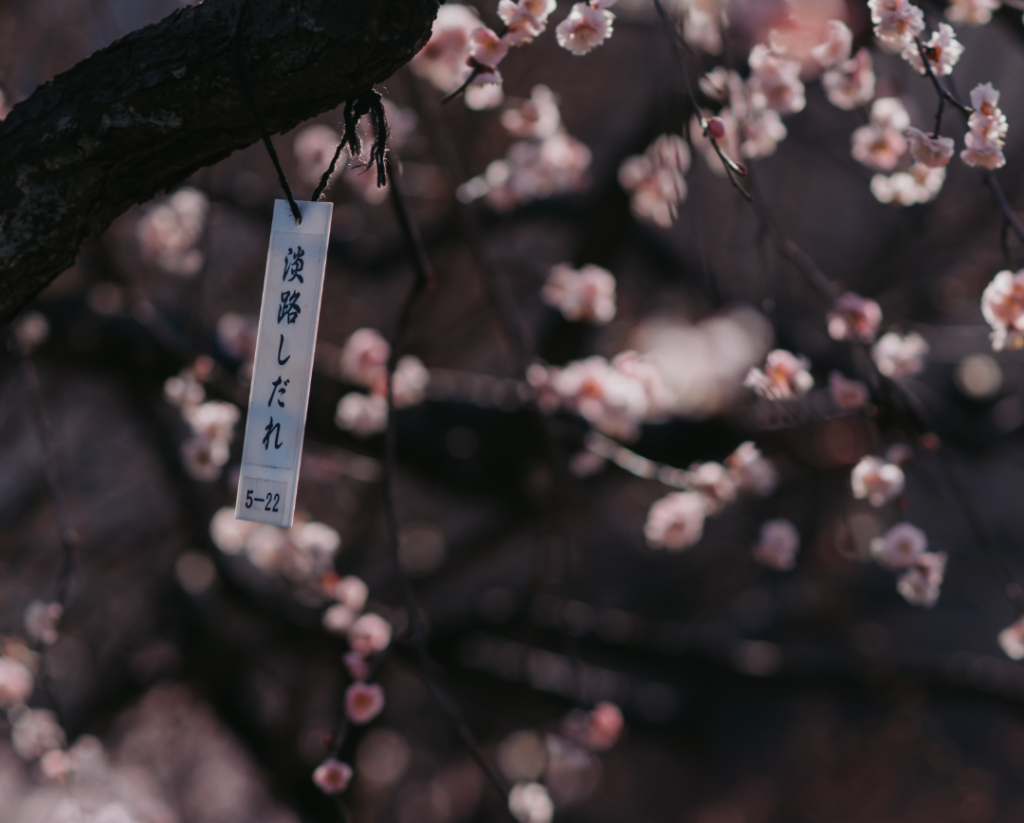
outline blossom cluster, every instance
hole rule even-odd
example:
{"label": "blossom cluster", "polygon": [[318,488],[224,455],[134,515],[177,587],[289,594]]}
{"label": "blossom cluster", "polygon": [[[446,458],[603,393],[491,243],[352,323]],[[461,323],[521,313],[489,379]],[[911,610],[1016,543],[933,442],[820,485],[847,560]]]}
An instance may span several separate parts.
{"label": "blossom cluster", "polygon": [[928,540],[923,531],[909,523],[901,522],[889,529],[883,536],[873,539],[870,544],[870,552],[873,559],[884,567],[892,571],[900,572],[897,582],[897,591],[910,604],[932,608],[938,601],[947,563],[946,552],[927,552]]}
{"label": "blossom cluster", "polygon": [[188,424],[192,435],[181,445],[181,454],[184,467],[189,475],[200,482],[211,482],[219,478],[230,456],[230,447],[234,438],[235,428],[240,418],[240,410],[234,404],[223,401],[205,401],[205,391],[202,381],[208,377],[213,365],[209,358],[201,357],[177,375],[166,380],[164,386],[164,396],[167,401],[178,408],[184,421]]}
{"label": "blossom cluster", "polygon": [[618,179],[624,190],[629,194],[632,213],[639,219],[665,229],[670,227],[677,215],[677,208],[686,198],[687,188],[684,176],[691,166],[691,155],[689,147],[679,135],[665,134],[657,138],[642,155],[629,156],[621,165],[618,172]]}
{"label": "blossom cluster", "polygon": [[592,157],[589,148],[566,131],[562,124],[556,98],[548,87],[539,84],[533,88],[530,98],[504,111],[501,122],[511,135],[520,138],[510,146],[504,158],[491,161],[483,174],[466,181],[457,190],[458,199],[467,203],[482,198],[494,210],[506,212],[532,200],[580,191],[586,186]]}
{"label": "blossom cluster", "polygon": [[293,583],[313,583],[332,567],[333,559],[341,544],[341,539],[337,531],[325,524],[313,521],[297,523],[290,528],[285,528],[235,519],[233,508],[223,507],[216,512],[210,523],[210,535],[217,548],[228,556],[244,555],[253,566],[265,572],[277,572]]}
{"label": "blossom cluster", "polygon": [[204,262],[204,254],[197,246],[203,234],[209,209],[209,200],[202,192],[190,187],[183,187],[164,201],[148,206],[136,224],[136,235],[142,258],[168,273],[185,277],[192,277],[198,273]]}
{"label": "blossom cluster", "polygon": [[[724,464],[709,462],[692,465],[681,485],[688,488],[684,491],[671,493],[655,502],[649,510],[644,532],[648,545],[654,548],[677,552],[695,546],[702,537],[706,518],[720,512],[741,493],[768,496],[773,492],[778,482],[778,476],[773,466],[752,442],[745,442],[725,459]],[[771,555],[781,557],[783,553],[774,548],[764,550],[762,557],[766,559]],[[766,543],[774,539],[774,535],[769,534]]]}
{"label": "blossom cluster", "polygon": [[[367,437],[384,431],[387,422],[388,366],[391,351],[389,343],[373,328],[361,328],[351,335],[342,350],[340,360],[340,371],[343,379],[367,389],[367,393],[351,392],[344,395],[337,405],[335,421],[339,428],[351,432],[359,437]],[[392,378],[392,394],[396,408],[412,407],[423,402],[430,378],[429,373],[420,359],[412,355],[406,355],[398,360]]]}
{"label": "blossom cluster", "polygon": [[982,293],[981,307],[983,315],[992,328],[991,337],[993,349],[999,351],[1007,348],[1018,349],[1024,347],[1024,268],[1015,273],[1008,271],[999,272]]}
{"label": "blossom cluster", "polygon": [[614,276],[605,269],[595,265],[587,265],[577,270],[565,264],[559,264],[552,268],[541,292],[541,299],[548,305],[559,310],[567,320],[595,324],[606,324],[614,318],[616,311],[616,282]]}

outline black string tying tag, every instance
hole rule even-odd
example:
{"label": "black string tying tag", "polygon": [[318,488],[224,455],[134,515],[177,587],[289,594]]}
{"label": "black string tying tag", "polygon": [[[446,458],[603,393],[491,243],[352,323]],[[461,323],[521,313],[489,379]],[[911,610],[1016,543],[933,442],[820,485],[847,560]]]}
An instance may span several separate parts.
{"label": "black string tying tag", "polygon": [[347,147],[352,158],[358,158],[362,152],[362,145],[358,132],[358,124],[363,116],[369,115],[375,134],[367,166],[375,164],[377,172],[377,187],[380,188],[387,184],[386,157],[389,132],[386,115],[381,96],[377,91],[370,89],[346,101],[343,118],[343,131],[341,140],[329,165],[312,197],[313,201],[319,201],[324,194],[342,151]]}

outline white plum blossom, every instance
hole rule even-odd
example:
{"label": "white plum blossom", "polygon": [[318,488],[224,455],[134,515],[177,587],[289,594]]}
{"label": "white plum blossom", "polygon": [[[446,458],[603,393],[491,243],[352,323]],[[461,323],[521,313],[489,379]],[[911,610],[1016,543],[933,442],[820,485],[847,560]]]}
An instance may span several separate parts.
{"label": "white plum blossom", "polygon": [[970,130],[965,137],[965,149],[959,156],[968,165],[989,170],[993,170],[1002,167],[1006,161],[1002,150],[1008,128],[1007,119],[998,105],[1000,94],[990,83],[977,85],[971,92],[971,102],[974,109],[968,120]]}
{"label": "white plum blossom", "polygon": [[886,462],[883,458],[875,456],[864,456],[851,472],[851,485],[854,497],[858,499],[867,499],[870,504],[876,507],[882,506],[898,497],[904,491],[905,479],[903,471],[899,466]]}
{"label": "white plum blossom", "polygon": [[535,85],[532,90],[530,98],[514,108],[510,108],[501,115],[501,123],[513,137],[543,140],[553,136],[558,130],[561,124],[560,111],[554,94],[546,85]]}
{"label": "white plum blossom", "polygon": [[984,290],[981,300],[981,307],[983,315],[992,328],[990,336],[994,350],[999,351],[1007,348],[1018,349],[1024,347],[1024,268],[1015,273],[1008,271],[999,272]]}
{"label": "white plum blossom", "polygon": [[[529,43],[546,29],[547,18],[556,5],[556,0],[545,1],[540,3],[534,2],[516,2],[512,0],[500,0],[498,7],[498,14],[500,18],[506,25],[506,31],[503,38],[509,46],[516,47]],[[536,9],[540,13],[535,13],[532,9]]]}
{"label": "white plum blossom", "polygon": [[550,306],[559,310],[567,320],[596,324],[606,324],[614,318],[616,311],[616,282],[614,276],[605,269],[595,265],[587,265],[576,271],[567,264],[560,264],[553,267],[541,291],[541,299]]}
{"label": "white plum blossom", "polygon": [[361,612],[365,605],[368,597],[369,591],[365,582],[355,575],[349,575],[338,580],[331,591],[332,596],[341,604],[347,607],[356,613]]}
{"label": "white plum blossom", "polygon": [[614,14],[603,8],[596,8],[583,2],[574,4],[569,15],[556,29],[557,43],[577,56],[587,54],[611,36],[613,31]]}
{"label": "white plum blossom", "polygon": [[951,0],[945,11],[947,19],[955,23],[963,23],[974,26],[987,24],[991,20],[993,12],[999,9],[1002,4],[1001,0]]}
{"label": "white plum blossom", "polygon": [[726,505],[736,499],[737,490],[727,469],[720,463],[710,461],[702,463],[695,463],[690,467],[687,481],[687,485],[690,490],[698,492],[704,499],[705,515],[712,515],[718,512]]}
{"label": "white plum blossom", "polygon": [[670,227],[677,215],[677,208],[686,198],[687,188],[684,176],[690,167],[691,161],[690,149],[682,138],[675,134],[665,134],[658,137],[647,149],[643,155],[635,155],[626,159],[619,168],[618,177],[620,184],[630,195],[631,210],[637,218],[665,229]]}
{"label": "white plum blossom", "polygon": [[549,793],[545,786],[536,782],[519,782],[509,792],[508,806],[511,813],[520,823],[552,823],[555,807]]}
{"label": "white plum blossom", "polygon": [[897,583],[897,591],[910,604],[930,608],[937,603],[947,564],[947,556],[945,552],[931,553],[926,552],[920,555],[899,577]]}
{"label": "white plum blossom", "polygon": [[1024,660],[1024,618],[1020,618],[1012,624],[1000,632],[998,636],[998,642],[1001,648],[1010,659],[1017,661]]}
{"label": "white plum blossom", "polygon": [[617,370],[605,358],[593,356],[580,361],[574,361],[558,371],[553,380],[554,389],[567,408],[587,420],[605,434],[625,440],[634,440],[639,434],[638,424],[645,419],[650,407],[645,387],[637,380]]}
{"label": "white plum blossom", "polygon": [[763,497],[769,496],[776,488],[779,480],[778,475],[771,461],[764,457],[756,445],[750,440],[739,445],[724,461],[734,485],[740,493],[748,493]]}
{"label": "white plum blossom", "polygon": [[[928,41],[923,44],[928,63],[936,76],[945,76],[952,73],[953,68],[960,58],[964,50],[963,46],[956,38],[953,28],[945,23],[941,23]],[[905,45],[902,56],[912,67],[922,75],[926,74],[926,67],[922,60],[916,41],[910,41]]]}
{"label": "white plum blossom", "polygon": [[340,360],[340,370],[343,378],[356,384],[383,393],[383,383],[386,379],[387,364],[390,353],[390,345],[377,330],[370,328],[361,328],[352,333],[342,349]]}
{"label": "white plum blossom", "polygon": [[24,703],[31,696],[34,686],[33,675],[25,665],[9,657],[0,656],[0,709],[16,704]]}
{"label": "white plum blossom", "polygon": [[392,633],[391,625],[380,615],[371,612],[360,616],[348,633],[348,640],[353,650],[365,656],[369,656],[387,648],[391,641]]}
{"label": "white plum blossom", "polygon": [[923,371],[930,347],[921,335],[914,331],[902,336],[894,332],[888,332],[879,339],[872,349],[872,357],[880,373],[891,378],[897,378],[913,376]]}
{"label": "white plum blossom", "polygon": [[883,171],[893,169],[907,150],[907,143],[903,133],[910,125],[910,117],[902,103],[897,98],[879,98],[873,102],[869,123],[855,130],[851,137],[851,153],[856,160],[866,166]]}
{"label": "white plum blossom", "polygon": [[937,168],[946,166],[952,157],[956,145],[951,137],[931,136],[921,130],[911,127],[905,133],[910,146],[911,154],[917,162],[929,167]]}
{"label": "white plum blossom", "polygon": [[829,391],[833,401],[839,408],[850,410],[862,409],[869,402],[869,389],[863,382],[848,379],[838,371],[833,370],[829,377]]}
{"label": "white plum blossom", "polygon": [[822,84],[830,103],[840,109],[851,110],[864,106],[874,98],[876,81],[871,54],[867,48],[861,48],[850,60],[838,66],[829,69],[822,75]]}
{"label": "white plum blossom", "polygon": [[358,437],[365,438],[383,432],[387,425],[387,416],[388,410],[386,398],[376,394],[368,395],[357,392],[349,392],[339,401],[335,416],[335,424],[343,430],[350,431]]}
{"label": "white plum blossom", "polygon": [[202,268],[205,258],[203,253],[197,246],[203,234],[209,209],[209,201],[205,194],[194,188],[184,186],[164,201],[147,207],[135,228],[142,258],[168,273],[184,277],[193,277]]}
{"label": "white plum blossom", "polygon": [[946,176],[946,169],[930,167],[921,163],[916,163],[906,171],[900,171],[888,176],[880,174],[873,175],[869,188],[879,202],[907,207],[933,200],[941,190]]}
{"label": "white plum blossom", "polygon": [[850,59],[853,35],[848,26],[842,20],[831,20],[826,23],[823,37],[821,42],[810,50],[810,55],[818,64],[821,68],[828,69],[844,63]]}
{"label": "white plum blossom", "polygon": [[429,372],[419,358],[413,355],[404,355],[397,362],[393,376],[392,393],[396,408],[405,408],[414,406],[423,402],[430,379]]}
{"label": "white plum blossom", "polygon": [[754,560],[761,565],[780,571],[790,571],[795,567],[796,557],[800,544],[800,535],[793,523],[786,518],[768,520],[762,524],[759,537],[752,550]]}
{"label": "white plum blossom", "polygon": [[801,66],[800,61],[786,60],[773,53],[769,47],[763,44],[754,45],[748,59],[751,70],[750,85],[754,92],[763,95],[767,106],[782,115],[796,113],[802,110],[806,104],[804,85],[800,80]]}
{"label": "white plum blossom", "polygon": [[353,770],[349,765],[332,757],[322,762],[313,772],[313,781],[320,790],[329,795],[342,793],[347,789],[353,775]]}
{"label": "white plum blossom", "polygon": [[834,311],[828,313],[826,318],[829,336],[838,341],[856,341],[867,344],[873,342],[882,319],[882,310],[877,302],[852,292],[845,292],[836,299]]}
{"label": "white plum blossom", "polygon": [[881,565],[891,570],[901,570],[910,567],[925,553],[928,543],[925,533],[913,524],[903,522],[895,525],[882,536],[872,539],[870,543],[870,551],[873,558]]}
{"label": "white plum blossom", "polygon": [[869,7],[875,35],[884,49],[893,53],[899,52],[925,29],[923,10],[906,0],[869,0]]}
{"label": "white plum blossom", "polygon": [[698,543],[703,535],[703,529],[706,512],[704,497],[699,492],[674,492],[655,502],[649,511],[644,531],[648,545],[654,548],[662,548],[675,552],[689,548]]}
{"label": "white plum blossom", "polygon": [[752,368],[744,380],[744,386],[753,389],[758,395],[771,400],[789,400],[804,396],[814,386],[814,380],[809,371],[810,363],[805,357],[795,355],[787,350],[777,349],[768,353],[763,370]]}
{"label": "white plum blossom", "polygon": [[329,607],[322,616],[321,621],[323,626],[328,632],[341,636],[345,636],[355,623],[357,617],[357,613],[347,606],[340,603],[336,603]]}

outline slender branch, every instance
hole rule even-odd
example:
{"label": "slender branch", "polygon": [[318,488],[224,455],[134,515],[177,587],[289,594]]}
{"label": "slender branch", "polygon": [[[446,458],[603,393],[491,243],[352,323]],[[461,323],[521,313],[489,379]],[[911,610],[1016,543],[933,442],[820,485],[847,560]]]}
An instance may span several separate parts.
{"label": "slender branch", "polygon": [[1017,236],[1020,242],[1024,245],[1024,228],[1014,212],[1012,210],[1004,192],[996,177],[992,171],[987,171],[985,175],[986,182],[991,190],[1002,212],[1006,224],[1011,228]]}
{"label": "slender branch", "polygon": [[394,568],[405,600],[412,642],[418,657],[422,674],[434,698],[448,716],[463,742],[503,799],[507,797],[509,788],[501,775],[487,759],[461,711],[439,680],[436,665],[427,646],[426,630],[412,584],[400,561],[400,533],[394,493],[394,479],[396,463],[396,420],[394,400],[394,375],[413,308],[434,281],[434,275],[418,232],[409,214],[401,189],[400,178],[395,174],[393,153],[388,159],[389,194],[408,250],[414,266],[414,281],[402,305],[388,363],[387,390],[388,411],[383,472],[383,488],[386,525],[393,555]]}

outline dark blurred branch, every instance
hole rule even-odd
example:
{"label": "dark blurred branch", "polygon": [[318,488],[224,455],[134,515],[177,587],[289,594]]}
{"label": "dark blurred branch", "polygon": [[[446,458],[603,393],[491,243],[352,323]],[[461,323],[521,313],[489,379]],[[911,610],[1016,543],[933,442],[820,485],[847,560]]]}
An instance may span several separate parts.
{"label": "dark blurred branch", "polygon": [[[6,320],[74,261],[81,244],[97,237],[120,213],[259,139],[261,133],[239,88],[234,56],[235,1],[209,0],[180,10],[160,22],[127,35],[40,88],[16,107],[0,127],[0,320]],[[426,43],[437,8],[437,0],[249,0],[247,18],[239,33],[246,83],[270,133],[282,132],[366,90],[406,63]]]}

